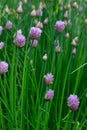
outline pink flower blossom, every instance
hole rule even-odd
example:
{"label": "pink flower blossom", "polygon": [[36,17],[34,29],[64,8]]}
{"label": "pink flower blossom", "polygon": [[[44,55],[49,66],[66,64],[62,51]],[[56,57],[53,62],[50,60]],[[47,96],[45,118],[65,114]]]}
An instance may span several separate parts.
{"label": "pink flower blossom", "polygon": [[0,74],[2,74],[8,71],[8,63],[7,63],[3,61],[1,61],[0,64]]}
{"label": "pink flower blossom", "polygon": [[23,35],[21,30],[19,30],[18,29],[17,34],[14,35],[14,43],[17,45],[15,46],[22,47],[25,45],[25,40],[26,40],[24,35]]}
{"label": "pink flower blossom", "polygon": [[45,100],[47,101],[52,100],[54,95],[54,91],[50,89],[50,91],[49,89],[45,95]]}
{"label": "pink flower blossom", "polygon": [[79,107],[79,103],[80,103],[78,98],[77,95],[73,94],[71,94],[68,98],[67,102],[68,106],[72,111],[76,111],[78,108]]}
{"label": "pink flower blossom", "polygon": [[37,47],[38,41],[39,40],[30,40],[30,44],[33,48]]}
{"label": "pink flower blossom", "polygon": [[65,26],[64,22],[60,21],[57,21],[55,25],[55,28],[58,33],[60,33],[64,30]]}
{"label": "pink flower blossom", "polygon": [[42,9],[38,9],[37,11],[36,9],[36,16],[42,16]]}
{"label": "pink flower blossom", "polygon": [[0,36],[2,33],[3,27],[1,25],[0,28]]}
{"label": "pink flower blossom", "polygon": [[38,40],[41,35],[41,31],[42,32],[40,28],[35,27],[31,27],[30,32],[30,39],[37,39]]}
{"label": "pink flower blossom", "polygon": [[44,76],[45,84],[48,85],[52,84],[54,79],[52,74],[50,73],[48,73]]}
{"label": "pink flower blossom", "polygon": [[0,50],[2,50],[4,46],[4,42],[0,42]]}
{"label": "pink flower blossom", "polygon": [[6,29],[9,30],[12,28],[12,22],[11,21],[7,21],[6,25]]}

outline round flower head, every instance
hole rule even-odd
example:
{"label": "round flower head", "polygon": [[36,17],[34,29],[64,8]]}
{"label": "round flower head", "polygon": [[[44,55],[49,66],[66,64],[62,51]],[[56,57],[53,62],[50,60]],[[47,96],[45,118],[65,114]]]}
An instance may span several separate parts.
{"label": "round flower head", "polygon": [[3,61],[1,61],[0,64],[0,74],[2,74],[8,71],[8,63],[7,63]]}
{"label": "round flower head", "polygon": [[79,100],[77,96],[78,95],[72,94],[68,97],[68,98],[67,102],[68,106],[72,111],[76,111],[78,108],[79,104]]}
{"label": "round flower head", "polygon": [[41,31],[42,32],[40,28],[36,27],[31,27],[30,32],[30,39],[34,39],[38,40],[41,35]]}
{"label": "round flower head", "polygon": [[30,40],[30,44],[33,48],[37,47],[38,41],[39,40]]}
{"label": "round flower head", "polygon": [[38,16],[42,16],[42,11],[43,10],[39,9],[37,10],[36,11],[36,15]]}
{"label": "round flower head", "polygon": [[12,22],[10,21],[9,20],[6,24],[6,29],[9,30],[12,28]]}
{"label": "round flower head", "polygon": [[47,73],[44,77],[45,80],[45,84],[48,85],[52,84],[54,79],[52,74],[51,73]]}
{"label": "round flower head", "polygon": [[3,27],[1,25],[0,28],[0,36],[2,33]]}
{"label": "round flower head", "polygon": [[7,21],[6,25],[6,29],[9,30],[12,28],[12,22],[11,21]]}
{"label": "round flower head", "polygon": [[49,89],[45,95],[45,100],[50,101],[48,100],[52,100],[54,95],[54,91],[50,89],[50,91]]}
{"label": "round flower head", "polygon": [[0,50],[2,50],[4,46],[4,42],[0,42]]}
{"label": "round flower head", "polygon": [[64,30],[65,26],[64,22],[60,21],[57,21],[55,25],[55,28],[58,33],[60,33]]}
{"label": "round flower head", "polygon": [[21,30],[18,30],[17,33],[17,35],[14,35],[14,43],[17,45],[15,46],[22,47],[25,45],[25,36],[23,35]]}
{"label": "round flower head", "polygon": [[20,47],[23,47],[25,44],[25,35],[24,37],[21,33],[21,35],[17,35],[16,38],[16,45]]}

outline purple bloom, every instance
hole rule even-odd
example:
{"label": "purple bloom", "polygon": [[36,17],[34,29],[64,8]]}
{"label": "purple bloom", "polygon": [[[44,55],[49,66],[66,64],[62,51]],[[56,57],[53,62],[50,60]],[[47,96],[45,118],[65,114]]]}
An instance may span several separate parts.
{"label": "purple bloom", "polygon": [[34,48],[37,46],[38,42],[38,40],[30,40],[30,45]]}
{"label": "purple bloom", "polygon": [[51,73],[47,73],[44,77],[45,80],[45,84],[48,85],[52,84],[54,79],[52,74]]}
{"label": "purple bloom", "polygon": [[0,42],[0,50],[3,49],[4,45],[4,42]]}
{"label": "purple bloom", "polygon": [[78,98],[77,95],[73,94],[71,94],[68,98],[67,102],[68,106],[72,111],[76,111],[78,109],[79,103],[80,103]]}
{"label": "purple bloom", "polygon": [[21,30],[18,30],[16,35],[14,35],[14,43],[17,45],[15,46],[22,47],[25,45],[25,36],[23,35]]}
{"label": "purple bloom", "polygon": [[6,25],[6,29],[9,30],[12,28],[12,22],[11,21],[7,21]]}
{"label": "purple bloom", "polygon": [[42,11],[43,10],[39,9],[37,10],[36,11],[36,15],[38,16],[42,16]]}
{"label": "purple bloom", "polygon": [[23,47],[25,44],[25,35],[24,37],[21,33],[21,35],[17,35],[16,38],[16,45],[20,47]]}
{"label": "purple bloom", "polygon": [[8,71],[8,63],[7,63],[3,61],[1,61],[0,64],[0,74],[2,74]]}
{"label": "purple bloom", "polygon": [[48,100],[52,100],[54,95],[54,91],[50,89],[50,91],[49,89],[45,95],[45,100],[50,101]]}
{"label": "purple bloom", "polygon": [[0,36],[2,33],[3,27],[1,25],[0,28]]}
{"label": "purple bloom", "polygon": [[41,31],[42,32],[40,28],[35,27],[31,27],[30,32],[30,39],[34,39],[38,40],[41,35]]}
{"label": "purple bloom", "polygon": [[60,33],[64,30],[65,26],[64,22],[60,21],[57,21],[55,25],[55,28],[58,33]]}

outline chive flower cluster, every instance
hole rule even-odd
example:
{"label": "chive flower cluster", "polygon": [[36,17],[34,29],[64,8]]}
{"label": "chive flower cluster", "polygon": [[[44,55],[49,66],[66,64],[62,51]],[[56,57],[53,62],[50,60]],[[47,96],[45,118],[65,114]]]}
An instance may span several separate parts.
{"label": "chive flower cluster", "polygon": [[[54,79],[54,75],[53,77],[52,73],[46,73],[48,74],[44,75],[44,81],[46,85],[47,86],[52,84]],[[54,94],[54,90],[50,89],[46,92],[44,100],[45,99],[47,101],[49,101],[53,99]]]}
{"label": "chive flower cluster", "polygon": [[68,98],[67,102],[68,106],[72,111],[76,111],[78,109],[79,105],[80,101],[79,103],[79,97],[78,99],[77,95],[73,94],[71,94]]}
{"label": "chive flower cluster", "polygon": [[26,40],[24,35],[23,35],[21,30],[22,29],[18,30],[16,34],[14,34],[14,42],[17,47],[23,47],[25,44],[25,40]]}

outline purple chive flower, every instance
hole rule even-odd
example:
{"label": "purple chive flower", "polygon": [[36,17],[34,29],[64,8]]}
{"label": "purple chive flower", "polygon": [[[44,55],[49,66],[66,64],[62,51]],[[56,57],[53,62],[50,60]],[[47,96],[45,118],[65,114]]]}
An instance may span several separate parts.
{"label": "purple chive flower", "polygon": [[12,22],[11,21],[7,21],[6,25],[6,29],[9,30],[12,28]]}
{"label": "purple chive flower", "polygon": [[40,9],[36,10],[36,16],[42,16],[42,11],[43,10]]}
{"label": "purple chive flower", "polygon": [[0,36],[2,33],[3,27],[1,25],[0,28]]}
{"label": "purple chive flower", "polygon": [[4,42],[0,42],[0,50],[3,49],[4,45]]}
{"label": "purple chive flower", "polygon": [[42,32],[40,28],[35,27],[31,27],[30,32],[30,39],[34,39],[38,40],[41,35],[41,31]]}
{"label": "purple chive flower", "polygon": [[64,30],[65,26],[64,22],[62,21],[57,21],[55,25],[55,28],[58,33],[60,33]]}
{"label": "purple chive flower", "polygon": [[23,35],[21,30],[18,30],[16,35],[14,35],[14,43],[17,45],[15,46],[22,47],[25,45],[25,36]]}
{"label": "purple chive flower", "polygon": [[7,63],[3,61],[1,61],[0,64],[0,74],[2,74],[8,71],[8,63]]}
{"label": "purple chive flower", "polygon": [[39,40],[30,40],[30,44],[33,48],[37,47],[38,41]]}
{"label": "purple chive flower", "polygon": [[54,95],[54,91],[50,89],[50,91],[49,89],[45,95],[45,100],[47,101],[52,100]]}
{"label": "purple chive flower", "polygon": [[46,85],[48,85],[52,84],[54,79],[52,74],[51,73],[47,73],[44,77],[45,81],[44,79]]}
{"label": "purple chive flower", "polygon": [[67,102],[68,106],[72,111],[76,111],[78,109],[79,103],[80,103],[78,98],[77,95],[73,94],[71,94],[68,98]]}

